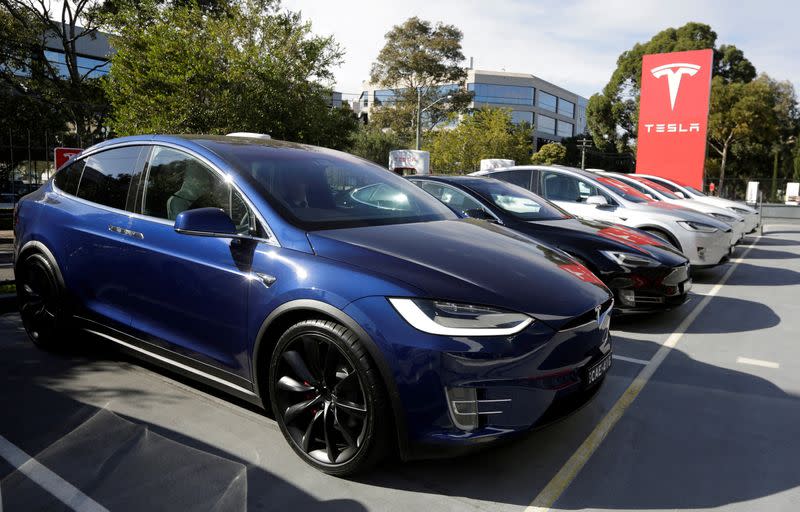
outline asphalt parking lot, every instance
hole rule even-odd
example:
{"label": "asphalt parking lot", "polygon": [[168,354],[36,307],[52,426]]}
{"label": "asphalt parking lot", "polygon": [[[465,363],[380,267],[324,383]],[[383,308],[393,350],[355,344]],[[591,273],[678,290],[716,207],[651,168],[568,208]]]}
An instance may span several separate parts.
{"label": "asphalt parking lot", "polygon": [[615,361],[600,395],[580,411],[521,440],[462,458],[408,463],[388,462],[368,475],[350,481],[315,472],[295,456],[273,421],[255,408],[130,359],[109,347],[84,339],[63,354],[47,354],[30,345],[15,313],[0,317],[0,485],[2,511],[69,510],[397,510],[635,510],[663,509],[800,510],[800,435],[800,336],[800,226],[771,224],[761,238],[748,237],[730,264],[696,274],[690,303],[663,315],[614,320]]}

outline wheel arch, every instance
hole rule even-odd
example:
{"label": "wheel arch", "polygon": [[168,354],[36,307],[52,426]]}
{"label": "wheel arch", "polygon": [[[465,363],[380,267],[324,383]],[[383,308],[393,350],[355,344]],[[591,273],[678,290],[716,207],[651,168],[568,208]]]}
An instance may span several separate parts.
{"label": "wheel arch", "polygon": [[664,235],[678,250],[682,252],[683,250],[682,246],[679,241],[671,232],[671,231],[662,226],[653,224],[646,224],[644,225],[638,226],[635,228],[644,231],[655,231]]}
{"label": "wheel arch", "polygon": [[24,244],[19,250],[15,258],[15,277],[17,274],[17,266],[29,255],[34,253],[43,255],[51,265],[55,274],[56,278],[63,291],[65,288],[65,282],[61,268],[54,254],[42,241],[32,240]]}
{"label": "wheel arch", "polygon": [[340,323],[354,332],[367,350],[380,375],[388,396],[394,422],[394,428],[401,457],[405,458],[408,453],[408,442],[406,422],[394,377],[381,351],[370,335],[353,319],[343,311],[327,303],[310,299],[298,299],[283,304],[271,312],[261,325],[253,349],[252,365],[253,387],[265,408],[269,409],[268,377],[259,373],[269,368],[268,362],[280,336],[289,327],[299,321],[311,318],[322,318]]}

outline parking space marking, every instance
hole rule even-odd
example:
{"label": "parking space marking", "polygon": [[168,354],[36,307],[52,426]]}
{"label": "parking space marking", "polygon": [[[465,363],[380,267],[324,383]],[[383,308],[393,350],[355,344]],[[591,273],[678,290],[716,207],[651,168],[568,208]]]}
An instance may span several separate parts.
{"label": "parking space marking", "polygon": [[760,237],[756,237],[737,260],[732,260],[732,264],[720,280],[687,316],[683,320],[676,329],[667,339],[648,363],[578,448],[548,483],[526,508],[525,512],[547,512],[568,488],[591,457],[634,401],[662,363],[684,335],[687,330],[713,298],[717,295],[738,265],[755,245]]}
{"label": "parking space marking", "polygon": [[66,505],[77,512],[110,512],[98,503],[27,454],[4,437],[0,435],[0,456],[12,466],[53,496]]}
{"label": "parking space marking", "polygon": [[745,364],[762,367],[776,369],[780,368],[780,364],[776,362],[754,359],[742,357],[737,357],[736,362],[740,364]]}
{"label": "parking space marking", "polygon": [[615,360],[618,360],[626,362],[638,364],[642,365],[646,365],[650,363],[650,361],[641,359],[633,358],[625,356],[615,354],[611,357]]}

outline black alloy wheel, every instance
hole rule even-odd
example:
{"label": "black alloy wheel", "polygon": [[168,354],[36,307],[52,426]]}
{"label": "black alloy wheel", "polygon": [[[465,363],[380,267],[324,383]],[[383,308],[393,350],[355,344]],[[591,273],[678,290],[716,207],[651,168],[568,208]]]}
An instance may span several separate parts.
{"label": "black alloy wheel", "polygon": [[56,277],[51,263],[42,255],[37,253],[27,256],[15,270],[17,293],[20,313],[24,328],[32,341],[41,348],[50,349],[55,348],[57,338],[67,332],[60,332],[61,328],[65,326],[64,316],[61,300],[61,286]]}
{"label": "black alloy wheel", "polygon": [[284,435],[297,453],[310,464],[325,472],[342,476],[362,470],[374,462],[383,442],[385,412],[381,386],[366,354],[354,333],[336,323],[320,320],[308,320],[292,326],[279,340],[270,365],[270,397],[274,413]]}

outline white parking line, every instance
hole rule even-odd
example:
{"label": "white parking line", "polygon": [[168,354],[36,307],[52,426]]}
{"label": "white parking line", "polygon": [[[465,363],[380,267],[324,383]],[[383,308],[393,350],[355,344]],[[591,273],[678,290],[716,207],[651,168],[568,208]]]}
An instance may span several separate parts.
{"label": "white parking line", "polygon": [[754,359],[742,357],[738,357],[736,362],[740,364],[745,364],[763,367],[777,369],[780,367],[780,364],[776,362]]}
{"label": "white parking line", "polygon": [[732,260],[732,264],[718,282],[684,318],[674,331],[666,340],[653,357],[586,438],[559,470],[526,508],[524,512],[547,512],[568,488],[636,398],[669,354],[673,350],[692,324],[713,298],[717,295],[739,264],[756,244],[760,237],[755,237],[754,241],[744,250],[740,258]]}
{"label": "white parking line", "polygon": [[615,360],[618,360],[636,364],[645,365],[649,364],[649,360],[638,359],[615,354],[611,357]]}
{"label": "white parking line", "polygon": [[77,512],[109,512],[106,508],[96,502],[59,476],[48,469],[2,436],[0,436],[0,456],[16,469],[26,476],[60,501]]}

